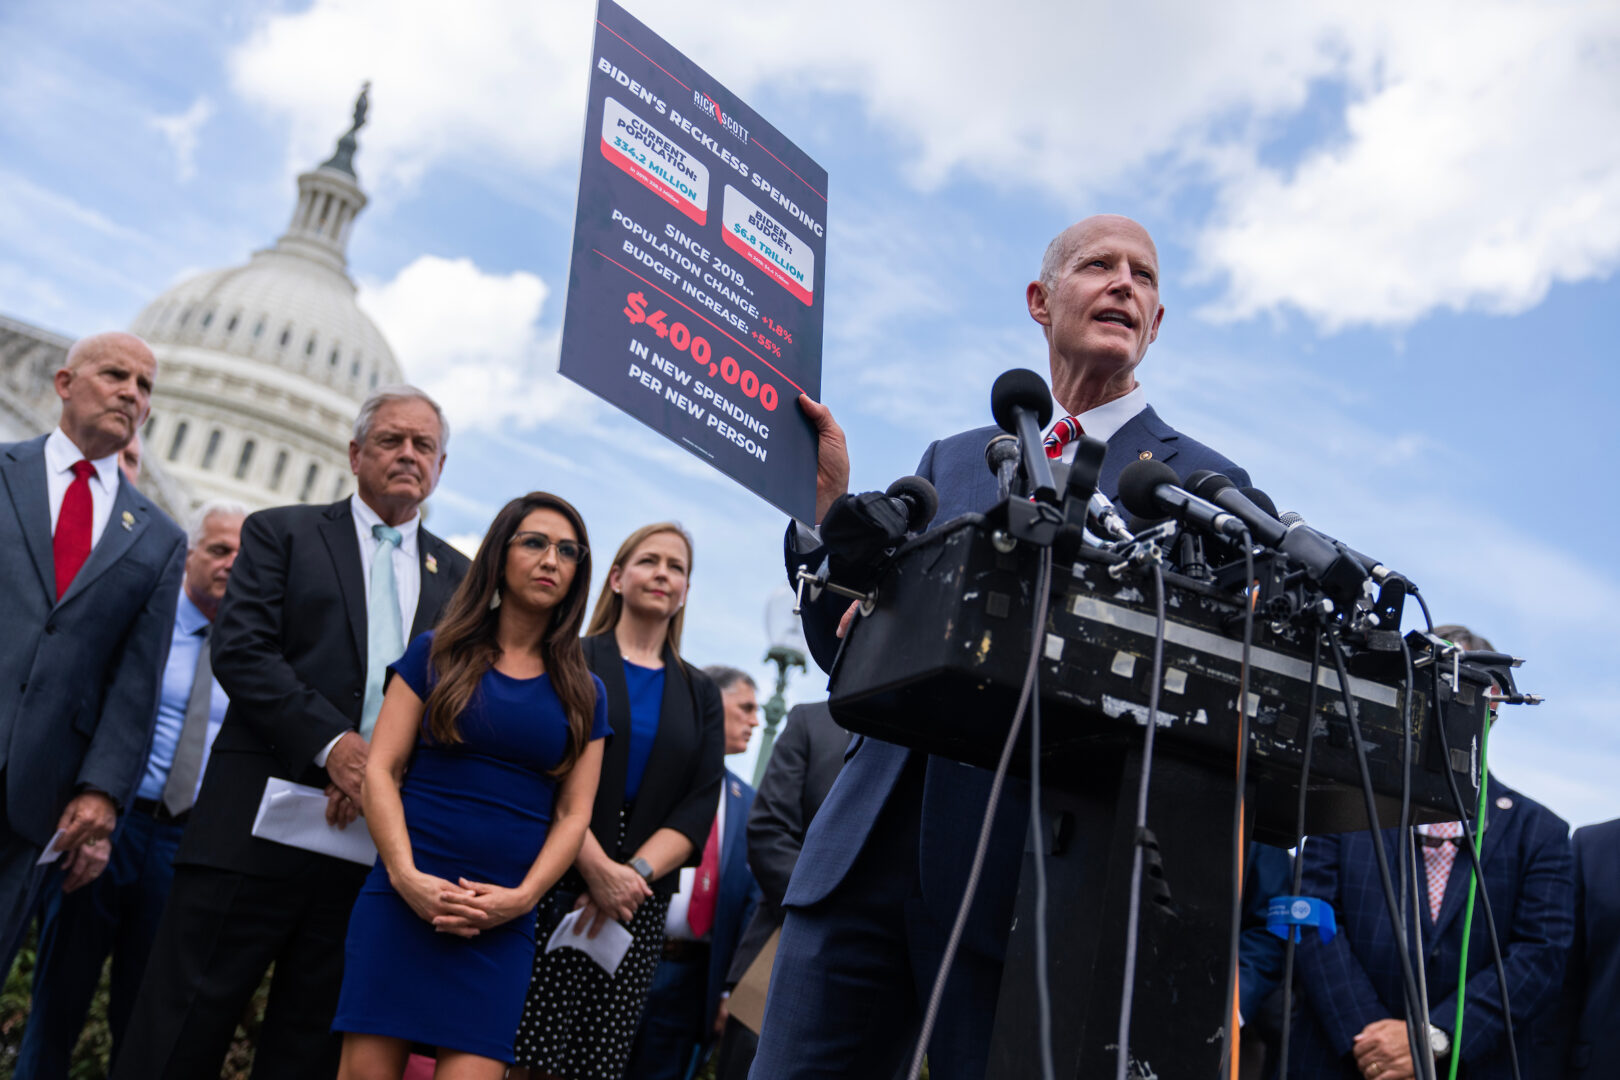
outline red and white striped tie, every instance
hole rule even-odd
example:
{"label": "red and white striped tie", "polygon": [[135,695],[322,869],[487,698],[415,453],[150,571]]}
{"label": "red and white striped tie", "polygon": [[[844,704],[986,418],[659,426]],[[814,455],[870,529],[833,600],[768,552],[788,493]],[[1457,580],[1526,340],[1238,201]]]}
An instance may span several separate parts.
{"label": "red and white striped tie", "polygon": [[1061,457],[1067,444],[1075,440],[1084,433],[1079,421],[1075,416],[1066,416],[1057,423],[1043,440],[1047,458],[1055,460]]}

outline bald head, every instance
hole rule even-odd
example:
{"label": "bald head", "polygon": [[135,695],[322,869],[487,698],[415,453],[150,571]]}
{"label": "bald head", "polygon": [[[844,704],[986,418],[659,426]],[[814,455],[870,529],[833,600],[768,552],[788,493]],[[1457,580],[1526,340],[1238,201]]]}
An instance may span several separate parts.
{"label": "bald head", "polygon": [[150,408],[150,396],[155,379],[156,361],[151,349],[137,336],[121,332],[106,332],[81,339],[70,348],[64,366],[55,373],[54,386],[62,402],[61,429],[87,458],[93,461],[118,453],[132,440]]}
{"label": "bald head", "polygon": [[1133,219],[1117,214],[1097,214],[1071,225],[1056,236],[1049,244],[1042,261],[1039,277],[1040,282],[1049,289],[1055,284],[1063,268],[1071,261],[1073,253],[1089,238],[1101,232],[1116,230],[1137,236],[1152,254],[1155,269],[1157,264],[1156,247],[1146,229]]}

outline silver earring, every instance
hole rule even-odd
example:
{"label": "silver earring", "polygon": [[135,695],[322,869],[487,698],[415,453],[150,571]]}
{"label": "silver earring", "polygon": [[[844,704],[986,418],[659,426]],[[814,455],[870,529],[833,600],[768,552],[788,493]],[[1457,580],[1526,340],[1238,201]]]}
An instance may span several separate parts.
{"label": "silver earring", "polygon": [[492,594],[488,605],[488,609],[493,611],[499,608],[501,604],[501,596],[498,590]]}

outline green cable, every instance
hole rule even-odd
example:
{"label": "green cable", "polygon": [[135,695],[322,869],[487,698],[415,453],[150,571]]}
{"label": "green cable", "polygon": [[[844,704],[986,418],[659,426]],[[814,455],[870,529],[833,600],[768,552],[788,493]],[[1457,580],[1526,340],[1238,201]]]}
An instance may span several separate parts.
{"label": "green cable", "polygon": [[[1478,880],[1477,870],[1471,866],[1463,933],[1454,1028],[1452,1037],[1448,1080],[1457,1080],[1459,1066],[1468,964],[1468,953]],[[1477,820],[1476,841],[1482,863],[1483,857],[1483,840],[1487,824],[1488,762],[1487,750],[1490,725],[1488,721],[1481,738],[1481,787]]]}

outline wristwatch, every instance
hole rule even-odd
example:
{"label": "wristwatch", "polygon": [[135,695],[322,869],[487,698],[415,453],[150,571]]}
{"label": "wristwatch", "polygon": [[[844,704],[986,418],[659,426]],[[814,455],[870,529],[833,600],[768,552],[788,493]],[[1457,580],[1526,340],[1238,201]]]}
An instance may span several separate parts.
{"label": "wristwatch", "polygon": [[650,885],[653,879],[654,871],[650,863],[644,858],[638,856],[631,859],[627,864],[630,868],[636,872]]}
{"label": "wristwatch", "polygon": [[1447,1033],[1440,1027],[1431,1023],[1428,1027],[1429,1043],[1431,1052],[1436,1059],[1442,1058],[1448,1055],[1451,1048],[1451,1040]]}

